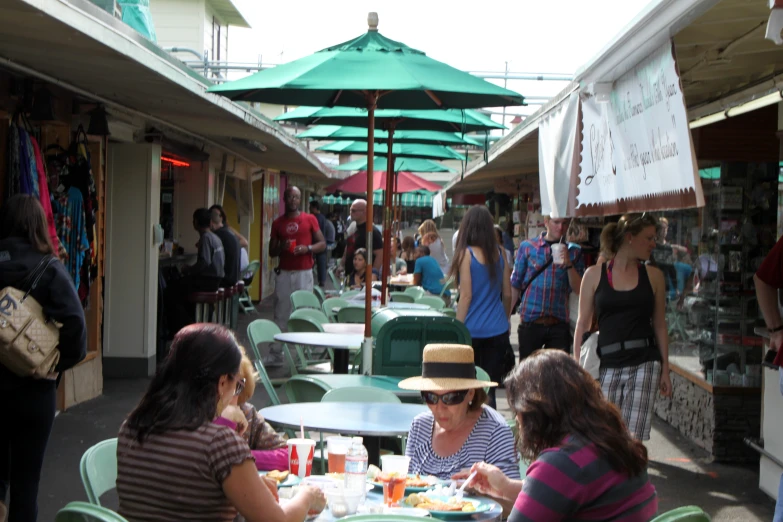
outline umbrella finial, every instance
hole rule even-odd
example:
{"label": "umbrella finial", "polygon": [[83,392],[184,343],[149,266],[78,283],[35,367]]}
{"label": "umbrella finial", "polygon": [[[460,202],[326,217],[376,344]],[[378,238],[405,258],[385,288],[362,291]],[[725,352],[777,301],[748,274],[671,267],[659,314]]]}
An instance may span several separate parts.
{"label": "umbrella finial", "polygon": [[368,15],[368,30],[370,31],[377,32],[378,30],[378,16],[377,12],[370,12]]}

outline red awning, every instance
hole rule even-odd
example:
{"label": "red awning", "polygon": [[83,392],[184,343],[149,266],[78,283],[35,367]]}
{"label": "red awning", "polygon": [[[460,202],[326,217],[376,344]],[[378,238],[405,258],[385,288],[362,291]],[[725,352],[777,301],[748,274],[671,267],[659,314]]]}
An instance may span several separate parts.
{"label": "red awning", "polygon": [[[419,190],[424,190],[434,192],[441,190],[442,186],[426,180],[410,172],[399,172],[397,182],[396,193],[402,193],[411,192]],[[325,190],[328,193],[340,192],[352,194],[365,194],[367,185],[366,176],[366,171],[362,171],[327,187]],[[375,171],[373,178],[373,190],[383,190],[386,186],[386,171]]]}

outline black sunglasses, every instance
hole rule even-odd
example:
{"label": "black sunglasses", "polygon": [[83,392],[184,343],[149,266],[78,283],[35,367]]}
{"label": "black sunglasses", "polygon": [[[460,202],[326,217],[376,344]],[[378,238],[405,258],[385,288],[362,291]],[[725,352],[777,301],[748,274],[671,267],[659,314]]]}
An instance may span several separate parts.
{"label": "black sunglasses", "polygon": [[246,381],[245,377],[237,381],[236,387],[235,391],[234,396],[239,396],[237,395],[241,394],[245,387]]}
{"label": "black sunglasses", "polygon": [[440,401],[442,401],[444,405],[448,406],[460,404],[464,401],[467,394],[468,394],[469,390],[463,390],[461,391],[456,391],[447,393],[440,395],[430,391],[422,391],[421,394],[422,398],[426,404],[435,405]]}

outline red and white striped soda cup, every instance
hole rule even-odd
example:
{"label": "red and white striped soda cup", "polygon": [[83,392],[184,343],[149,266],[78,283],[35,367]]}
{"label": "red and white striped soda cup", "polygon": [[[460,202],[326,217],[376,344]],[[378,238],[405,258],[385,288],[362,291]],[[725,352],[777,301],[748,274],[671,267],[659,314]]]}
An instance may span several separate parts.
{"label": "red and white striped soda cup", "polygon": [[289,472],[294,475],[304,478],[311,475],[314,453],[315,441],[308,439],[288,439],[287,444],[288,450]]}

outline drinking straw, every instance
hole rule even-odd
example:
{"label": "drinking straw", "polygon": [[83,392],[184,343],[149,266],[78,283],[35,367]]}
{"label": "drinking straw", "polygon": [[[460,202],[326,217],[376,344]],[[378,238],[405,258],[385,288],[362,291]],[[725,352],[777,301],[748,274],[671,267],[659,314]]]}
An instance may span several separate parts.
{"label": "drinking straw", "polygon": [[300,438],[303,439],[305,438],[304,431],[303,419],[300,415]]}

